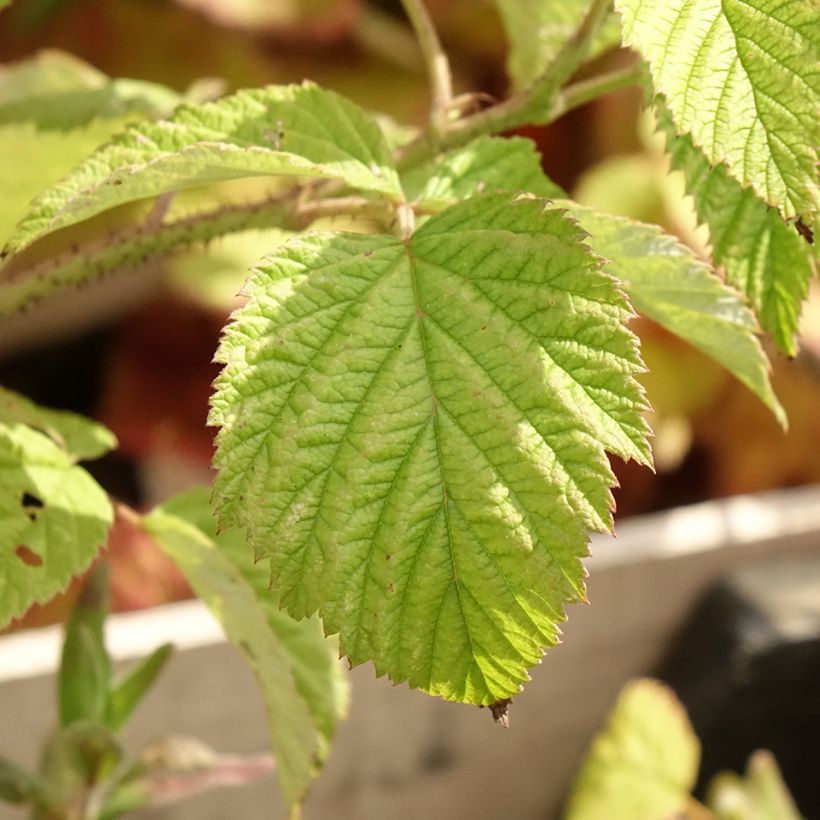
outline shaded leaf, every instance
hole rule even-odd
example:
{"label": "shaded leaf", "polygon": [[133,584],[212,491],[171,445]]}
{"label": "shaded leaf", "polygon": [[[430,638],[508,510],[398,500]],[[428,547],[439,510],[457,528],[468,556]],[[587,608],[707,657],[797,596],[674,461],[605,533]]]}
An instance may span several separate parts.
{"label": "shaded leaf", "polygon": [[97,565],[87,579],[66,623],[60,666],[57,677],[57,688],[60,725],[66,727],[84,720],[99,724],[104,720],[108,704],[108,696],[111,673],[111,662],[104,643],[104,625],[108,607],[108,571],[105,562]]}
{"label": "shaded leaf", "polygon": [[330,666],[336,662],[333,642],[323,639],[319,621],[290,622],[280,629],[287,617],[282,613],[272,620],[266,604],[261,603],[257,590],[228,556],[241,554],[246,571],[251,579],[256,570],[250,563],[250,549],[238,532],[227,533],[216,539],[185,518],[190,517],[212,531],[213,526],[201,513],[208,508],[206,491],[200,490],[183,495],[144,518],[144,527],[178,565],[199,596],[211,609],[222,625],[228,637],[246,658],[258,680],[269,715],[269,727],[283,793],[290,805],[301,803],[312,778],[317,774],[326,754],[330,737],[341,710],[339,706],[344,697],[338,670],[332,671]]}
{"label": "shaded leaf", "polygon": [[707,803],[714,812],[716,820],[801,820],[801,816],[790,795],[773,755],[760,749],[749,758],[745,778],[726,771],[716,776],[709,785]]}
{"label": "shaded leaf", "polygon": [[45,234],[89,218],[116,205],[208,183],[255,176],[275,175],[339,178],[355,187],[399,197],[400,190],[390,155],[379,127],[361,109],[339,95],[307,83],[242,91],[218,101],[195,106],[183,105],[167,120],[130,126],[56,185],[38,197],[8,244],[8,251],[17,252]]}
{"label": "shaded leaf", "polygon": [[49,820],[56,813],[58,817],[69,806],[69,811],[86,804],[90,784],[103,782],[112,776],[123,756],[123,751],[116,738],[105,726],[91,721],[80,721],[66,727],[58,728],[48,739],[41,755],[40,772],[49,787],[49,810],[43,813],[35,813],[36,820]]}
{"label": "shaded leaf", "polygon": [[700,746],[682,706],[668,687],[650,679],[640,679],[627,684],[622,691],[603,731],[597,736],[572,788],[565,820],[663,820],[681,815],[694,785],[699,764]]}
{"label": "shaded leaf", "polygon": [[47,801],[48,786],[40,777],[0,755],[0,801],[16,805],[29,803],[41,805]]}
{"label": "shaded leaf", "polygon": [[817,154],[820,136],[817,113],[820,102],[820,31],[815,4],[803,1],[784,3],[780,0],[687,0],[671,5],[663,0],[615,0],[623,21],[624,42],[636,48],[648,61],[655,89],[665,96],[679,133],[690,133],[694,143],[702,149],[711,165],[725,164],[732,176],[744,185],[751,185],[759,196],[787,216],[809,215],[818,209]]}
{"label": "shaded leaf", "polygon": [[45,50],[28,59],[0,67],[0,126],[11,123],[32,122],[40,129],[62,131],[81,127],[96,118],[111,119],[134,113],[150,116],[168,115],[182,101],[182,97],[172,90],[160,85],[143,81],[126,79],[112,79],[75,56],[55,50]]}
{"label": "shaded leaf", "polygon": [[244,525],[259,558],[271,556],[272,586],[291,615],[320,614],[329,633],[339,631],[343,648],[354,664],[373,659],[377,672],[449,699],[489,705],[517,692],[546,646],[555,644],[564,603],[584,597],[581,557],[587,549],[586,529],[609,530],[612,478],[604,449],[645,462],[649,459],[642,395],[632,375],[641,369],[625,301],[589,251],[577,226],[540,200],[503,194],[475,197],[430,219],[405,243],[388,236],[318,233],[291,240],[258,266],[249,284],[250,300],[228,328],[217,357],[225,364],[213,400],[211,421],[222,426],[218,439],[216,498],[223,526]]}
{"label": "shaded leaf", "polygon": [[220,550],[240,572],[256,596],[257,604],[265,615],[272,630],[287,648],[291,670],[297,687],[308,705],[320,732],[323,759],[335,732],[336,724],[347,712],[349,697],[349,686],[347,676],[338,661],[338,641],[325,637],[318,618],[295,621],[282,610],[269,587],[270,574],[266,563],[255,564],[248,541],[238,531],[226,532],[217,536],[216,525],[210,502],[210,491],[202,486],[175,497],[163,508],[194,524],[208,536],[215,539]]}
{"label": "shaded leaf", "polygon": [[104,721],[114,732],[122,728],[142,701],[171,656],[174,647],[170,644],[163,644],[142,660],[110,689]]}
{"label": "shaded leaf", "polygon": [[483,192],[487,193],[502,190],[515,192],[524,191],[546,198],[560,198],[565,196],[563,190],[547,178],[541,167],[541,159],[532,141],[524,138],[504,138],[483,136],[465,146],[450,152],[440,161],[427,163],[417,167],[402,177],[402,185],[409,199],[416,199],[422,207],[440,208]]}

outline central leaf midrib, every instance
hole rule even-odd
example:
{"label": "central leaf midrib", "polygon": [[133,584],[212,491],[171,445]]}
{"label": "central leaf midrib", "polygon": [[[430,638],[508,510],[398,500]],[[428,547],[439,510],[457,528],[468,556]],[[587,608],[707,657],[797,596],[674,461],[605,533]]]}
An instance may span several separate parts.
{"label": "central leaf midrib", "polygon": [[[432,380],[427,338],[424,323],[423,301],[420,294],[416,263],[416,258],[407,240],[404,245],[416,310],[416,318],[431,400],[431,412],[437,463],[439,468],[443,496],[442,500],[447,538],[447,544],[453,571],[453,578],[461,616],[468,642],[473,665],[476,657],[473,639],[467,619],[460,588],[458,570],[453,545],[452,532],[448,508],[448,500],[449,494],[444,469],[437,412],[437,398]],[[431,656],[428,686],[432,685],[432,679],[435,656],[435,643],[434,641]],[[443,597],[439,616],[439,619],[446,600],[446,593]],[[485,679],[484,681],[485,689],[490,691]],[[484,679],[483,671],[479,669],[480,673]]]}

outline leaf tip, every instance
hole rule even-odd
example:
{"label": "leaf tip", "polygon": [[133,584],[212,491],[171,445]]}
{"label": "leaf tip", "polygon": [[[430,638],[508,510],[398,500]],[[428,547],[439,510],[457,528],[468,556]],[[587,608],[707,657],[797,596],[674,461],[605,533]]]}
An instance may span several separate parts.
{"label": "leaf tip", "polygon": [[810,245],[814,245],[814,233],[813,228],[804,222],[801,217],[798,217],[795,222],[795,227],[799,235]]}
{"label": "leaf tip", "polygon": [[488,706],[489,710],[496,725],[504,729],[509,729],[509,707],[512,703],[512,698],[504,698]]}

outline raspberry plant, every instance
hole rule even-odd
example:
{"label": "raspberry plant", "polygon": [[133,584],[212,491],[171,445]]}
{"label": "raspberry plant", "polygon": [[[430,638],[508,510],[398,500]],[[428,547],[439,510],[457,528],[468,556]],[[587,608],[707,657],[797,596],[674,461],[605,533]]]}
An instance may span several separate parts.
{"label": "raspberry plant", "polygon": [[[313,83],[257,88],[203,103],[149,83],[109,79],[63,55],[43,55],[0,74],[0,124],[54,135],[91,123],[105,143],[66,147],[86,156],[72,169],[54,166],[27,211],[0,213],[8,234],[0,277],[0,308],[6,315],[106,274],[222,236],[275,226],[291,235],[256,264],[215,356],[224,365],[213,394],[210,423],[218,428],[214,487],[168,503],[138,520],[180,566],[253,666],[265,694],[284,797],[297,806],[324,756],[345,699],[330,658],[338,649],[354,664],[372,660],[376,672],[448,700],[490,707],[501,720],[546,648],[556,643],[566,604],[583,599],[588,532],[613,529],[610,454],[651,466],[639,342],[628,326],[634,309],[721,362],[785,423],[758,335],[761,326],[784,353],[795,354],[798,317],[814,268],[813,233],[817,217],[818,32],[816,8],[807,0],[678,0],[571,0],[496,0],[509,42],[510,96],[476,111],[477,95],[453,95],[448,62],[422,0],[403,0],[429,74],[432,101],[428,121],[418,129],[398,126]],[[103,545],[113,517],[111,500],[78,463],[115,446],[111,434],[89,420],[41,408],[7,390],[0,395],[1,621],[5,624],[85,570]],[[658,228],[580,206],[544,175],[532,142],[497,135],[523,124],[548,124],[579,105],[628,85],[640,85],[712,242],[707,261]],[[177,193],[250,177],[270,181],[269,190],[251,202],[177,207]],[[337,214],[359,219],[364,232],[311,230],[316,221]],[[132,220],[112,231],[94,232],[95,217],[125,205]],[[633,51],[626,62],[601,58],[622,44]]]}

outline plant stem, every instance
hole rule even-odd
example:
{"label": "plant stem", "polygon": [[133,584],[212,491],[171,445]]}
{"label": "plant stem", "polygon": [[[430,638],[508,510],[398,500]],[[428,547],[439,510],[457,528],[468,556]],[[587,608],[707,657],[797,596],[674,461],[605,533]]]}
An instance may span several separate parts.
{"label": "plant stem", "polygon": [[554,119],[573,109],[581,106],[605,94],[637,84],[641,80],[642,70],[640,63],[636,62],[628,66],[624,67],[571,84],[563,88],[559,93],[552,113]]}
{"label": "plant stem", "polygon": [[294,209],[287,227],[291,229],[302,230],[318,219],[337,216],[346,216],[369,219],[380,222],[389,221],[393,216],[392,212],[382,200],[373,200],[358,196],[347,196],[314,200],[299,203]]}
{"label": "plant stem", "polygon": [[547,79],[556,91],[566,81],[587,58],[592,47],[594,39],[611,8],[611,0],[593,0],[584,19],[571,37],[566,41],[553,61],[542,75],[540,79]]}
{"label": "plant stem", "polygon": [[448,59],[441,45],[436,29],[422,0],[402,0],[403,7],[415,31],[425,63],[431,87],[432,97],[429,125],[430,135],[434,140],[444,135],[448,127],[448,116],[452,99],[452,76]]}
{"label": "plant stem", "polygon": [[549,123],[570,108],[560,98],[560,88],[585,60],[591,48],[594,39],[610,7],[610,0],[593,0],[587,14],[573,35],[546,69],[529,88],[495,105],[449,124],[444,134],[434,140],[429,133],[424,133],[398,150],[394,158],[399,168],[404,169],[424,162],[437,152],[461,146],[481,135],[500,132],[530,122]]}
{"label": "plant stem", "polygon": [[407,28],[404,22],[368,3],[362,6],[351,33],[358,44],[373,54],[407,71],[416,73],[422,71],[421,64],[422,58],[418,41]]}
{"label": "plant stem", "polygon": [[117,269],[141,266],[151,259],[228,234],[247,230],[279,227],[288,230],[302,230],[319,218],[343,215],[388,221],[394,217],[382,202],[354,196],[300,201],[297,190],[248,203],[224,206],[160,224],[149,221],[126,228],[110,235],[72,246],[69,250],[49,257],[43,261],[19,266],[13,264],[3,270],[0,279],[0,313],[8,313],[24,309],[34,302],[72,285],[79,286]]}

